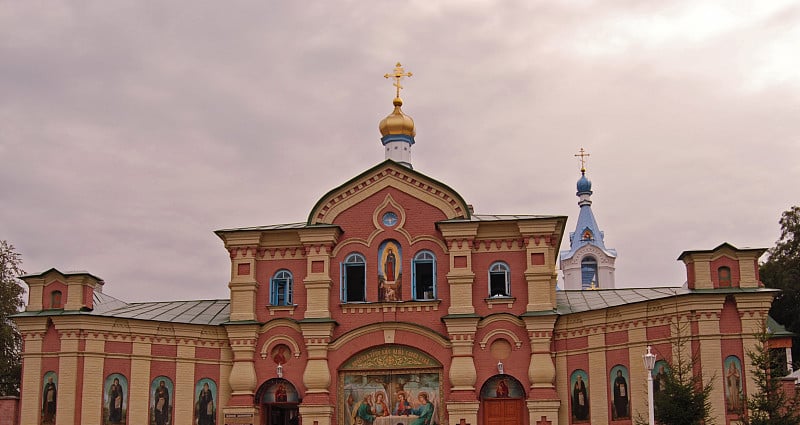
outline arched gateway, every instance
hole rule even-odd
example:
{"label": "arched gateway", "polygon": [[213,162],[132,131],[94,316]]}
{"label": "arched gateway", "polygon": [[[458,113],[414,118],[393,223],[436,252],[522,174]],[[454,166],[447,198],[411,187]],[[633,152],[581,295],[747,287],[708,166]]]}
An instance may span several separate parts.
{"label": "arched gateway", "polygon": [[261,415],[263,425],[298,425],[299,421],[299,416],[298,405],[300,401],[297,390],[292,383],[284,379],[278,378],[267,380],[259,389],[257,395],[262,410]]}
{"label": "arched gateway", "polygon": [[480,410],[482,411],[483,424],[492,425],[516,425],[524,423],[524,417],[527,413],[525,407],[525,392],[520,382],[512,376],[504,374],[500,374],[492,377],[485,382],[481,390],[480,396],[481,400]]}
{"label": "arched gateway", "polygon": [[338,425],[360,425],[370,423],[374,425],[394,425],[441,424],[443,419],[444,405],[442,366],[436,359],[421,351],[411,347],[392,344],[368,349],[354,355],[339,368],[337,397]]}

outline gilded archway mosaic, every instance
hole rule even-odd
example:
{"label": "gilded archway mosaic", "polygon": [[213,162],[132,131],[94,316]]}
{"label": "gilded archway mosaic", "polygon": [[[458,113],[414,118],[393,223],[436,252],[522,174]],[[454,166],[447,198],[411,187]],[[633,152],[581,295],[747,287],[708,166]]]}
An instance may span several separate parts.
{"label": "gilded archway mosaic", "polygon": [[338,407],[339,423],[346,425],[425,425],[442,423],[443,411],[442,367],[440,363],[425,353],[414,348],[396,345],[389,345],[366,350],[351,357],[339,370],[338,393]]}

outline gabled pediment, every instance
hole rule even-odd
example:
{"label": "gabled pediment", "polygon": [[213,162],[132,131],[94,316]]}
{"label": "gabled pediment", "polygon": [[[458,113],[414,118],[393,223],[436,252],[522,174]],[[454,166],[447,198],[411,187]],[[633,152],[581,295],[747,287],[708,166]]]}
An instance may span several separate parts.
{"label": "gabled pediment", "polygon": [[317,203],[311,211],[308,218],[308,225],[321,224],[331,224],[339,214],[363,200],[388,187],[394,188],[429,204],[441,211],[448,219],[459,218],[469,218],[469,210],[467,204],[460,195],[448,186],[412,169],[391,160],[386,160],[325,194]]}

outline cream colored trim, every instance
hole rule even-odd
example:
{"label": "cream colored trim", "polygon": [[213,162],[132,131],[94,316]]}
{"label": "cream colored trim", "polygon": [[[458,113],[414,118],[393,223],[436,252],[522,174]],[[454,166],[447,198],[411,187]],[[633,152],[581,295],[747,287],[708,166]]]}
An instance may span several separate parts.
{"label": "cream colored trim", "polygon": [[301,354],[299,346],[294,339],[288,337],[283,335],[277,335],[270,338],[264,342],[260,351],[260,355],[262,359],[266,359],[268,357],[271,346],[278,341],[286,343],[292,347],[292,354],[295,358],[299,358],[300,354]]}
{"label": "cream colored trim", "polygon": [[268,332],[273,329],[281,327],[287,327],[293,330],[298,332],[302,332],[301,327],[295,321],[287,319],[274,319],[262,325],[258,331],[258,334],[262,334]]}
{"label": "cream colored trim", "polygon": [[516,349],[520,349],[522,345],[522,341],[512,332],[508,330],[502,329],[497,329],[489,332],[479,343],[481,349],[485,349],[488,342],[496,336],[503,335],[507,336],[513,340],[515,345]]}
{"label": "cream colored trim", "polygon": [[[448,218],[460,217],[466,215],[466,211],[457,211],[451,203],[459,206],[458,198],[443,187],[436,187],[428,183],[407,175],[400,170],[389,168],[381,168],[346,187],[342,187],[338,192],[329,194],[326,202],[317,206],[311,218],[312,224],[321,223],[333,223],[338,215],[349,208],[386,188],[391,187],[407,194],[440,210]],[[406,179],[415,180],[414,184]]]}
{"label": "cream colored trim", "polygon": [[413,324],[392,322],[390,323],[382,322],[361,327],[353,330],[343,335],[329,345],[329,350],[334,351],[340,349],[346,344],[359,338],[370,334],[375,333],[377,341],[384,340],[384,330],[400,330],[412,333],[428,339],[436,343],[444,348],[450,348],[451,342],[439,334],[425,327]]}
{"label": "cream colored trim", "polygon": [[490,315],[484,318],[478,323],[477,328],[480,329],[484,328],[491,324],[499,322],[509,322],[512,326],[519,327],[525,327],[525,322],[512,314],[503,313]]}

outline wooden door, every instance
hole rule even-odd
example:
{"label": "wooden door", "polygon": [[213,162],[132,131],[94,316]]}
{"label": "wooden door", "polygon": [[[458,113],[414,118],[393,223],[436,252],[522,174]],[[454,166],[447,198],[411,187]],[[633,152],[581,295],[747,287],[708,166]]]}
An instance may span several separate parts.
{"label": "wooden door", "polygon": [[526,423],[524,419],[523,399],[504,399],[485,399],[482,404],[483,416],[483,425],[518,425]]}

